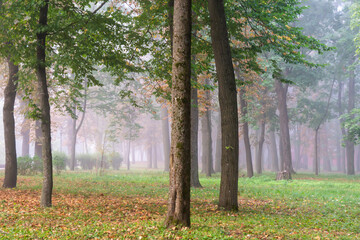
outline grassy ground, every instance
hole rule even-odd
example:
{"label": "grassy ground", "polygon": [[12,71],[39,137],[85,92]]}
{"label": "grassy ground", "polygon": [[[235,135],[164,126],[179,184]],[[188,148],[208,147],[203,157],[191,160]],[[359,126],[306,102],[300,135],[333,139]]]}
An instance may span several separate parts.
{"label": "grassy ground", "polygon": [[[122,170],[118,172],[107,172],[102,176],[84,172],[64,173],[54,178],[53,208],[43,209],[39,207],[41,184],[41,176],[20,176],[17,189],[0,189],[0,239],[198,239],[360,239],[360,176],[348,177],[341,175],[325,175],[317,178],[309,174],[296,174],[293,181],[275,181],[275,174],[268,174],[250,179],[239,178],[239,212],[222,212],[217,210],[219,183],[219,175],[209,178],[201,177],[202,189],[192,189],[191,221],[193,227],[180,229],[165,229],[163,225],[167,207],[168,175],[161,172],[145,172],[141,171],[129,172]],[[0,173],[0,181],[3,182],[3,173]]]}

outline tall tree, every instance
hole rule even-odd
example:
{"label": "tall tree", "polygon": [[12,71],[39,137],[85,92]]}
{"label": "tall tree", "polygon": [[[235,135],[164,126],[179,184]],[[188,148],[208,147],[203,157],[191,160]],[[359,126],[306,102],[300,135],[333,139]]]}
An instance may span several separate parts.
{"label": "tall tree", "polygon": [[164,171],[168,172],[169,170],[169,166],[170,148],[169,130],[169,126],[168,113],[167,107],[163,106],[161,109],[160,118],[161,116],[162,130],[163,143],[164,165]]}
{"label": "tall tree", "polygon": [[15,130],[14,107],[15,100],[16,96],[16,92],[19,68],[12,60],[10,55],[7,60],[8,62],[8,71],[9,69],[8,81],[4,93],[3,119],[4,128],[5,148],[5,176],[4,180],[3,187],[8,188],[12,188],[16,187],[17,181],[17,166],[16,147]]}
{"label": "tall tree", "polygon": [[172,56],[173,60],[172,67],[172,120],[170,166],[170,175],[169,198],[168,210],[166,220],[167,227],[175,225],[190,226],[190,170],[191,166],[190,157],[190,129],[191,85],[191,0],[178,0],[174,2],[173,33],[173,51]]}
{"label": "tall tree", "polygon": [[221,115],[222,148],[221,149],[222,154],[221,161],[221,177],[219,201],[219,208],[226,210],[238,210],[238,204],[238,150],[239,146],[238,133],[237,95],[233,64],[230,48],[223,0],[208,0],[208,7],[210,14],[210,20],[212,44],[215,60],[216,70],[219,87],[219,99]]}
{"label": "tall tree", "polygon": [[41,207],[50,207],[52,204],[53,174],[52,162],[51,141],[51,132],[50,109],[48,89],[47,83],[46,68],[46,44],[47,28],[48,16],[49,0],[44,0],[40,6],[39,13],[39,19],[38,23],[40,27],[37,34],[37,43],[36,54],[37,58],[36,71],[38,88],[38,92],[40,97],[40,107],[41,113],[40,117],[41,121],[42,139],[42,148],[43,170],[43,183],[41,199]]}

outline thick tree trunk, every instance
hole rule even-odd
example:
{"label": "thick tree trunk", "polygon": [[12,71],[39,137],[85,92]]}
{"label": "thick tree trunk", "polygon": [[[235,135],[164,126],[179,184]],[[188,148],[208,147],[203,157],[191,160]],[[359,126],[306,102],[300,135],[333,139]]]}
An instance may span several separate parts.
{"label": "thick tree trunk", "polygon": [[228,35],[226,23],[226,19],[223,0],[209,0],[208,5],[210,16],[211,35],[217,75],[219,87],[219,99],[221,115],[222,148],[221,169],[221,177],[219,201],[219,208],[226,210],[238,210],[238,152],[239,145],[238,130],[237,96],[235,79]]}
{"label": "thick tree trunk", "polygon": [[[353,175],[355,174],[354,157],[354,143],[350,141],[346,141],[346,146],[347,166],[347,175]],[[355,107],[355,74],[353,69],[350,73],[348,89],[349,89],[348,98],[348,113],[352,113],[351,112]]]}
{"label": "thick tree trunk", "polygon": [[[192,87],[191,90],[191,187],[200,188],[202,187],[200,182],[199,179],[199,175],[198,170],[199,172],[198,161],[198,127],[199,119],[198,102],[197,91],[198,91],[196,87]],[[196,75],[192,74],[192,79],[193,81],[197,81]]]}
{"label": "thick tree trunk", "polygon": [[275,135],[274,131],[270,131],[269,134],[271,150],[272,160],[272,171],[277,172],[279,171],[279,166],[278,162],[279,162],[278,158],[277,147]]}
{"label": "thick tree trunk", "polygon": [[261,120],[260,130],[260,134],[258,140],[258,145],[256,159],[256,170],[258,174],[261,174],[262,172],[262,160],[263,150],[263,146],[265,139],[265,120]]}
{"label": "thick tree trunk", "polygon": [[191,151],[190,147],[191,137],[190,132],[191,92],[191,85],[190,81],[191,75],[191,0],[179,0],[174,2],[174,21],[173,44],[172,83],[172,123],[171,140],[170,171],[169,199],[166,223],[167,227],[178,225],[190,227],[190,183]]}
{"label": "thick tree trunk", "polygon": [[39,17],[39,23],[41,30],[37,34],[37,62],[36,71],[38,84],[38,88],[40,99],[41,118],[42,140],[42,148],[43,170],[43,185],[41,199],[41,207],[49,207],[52,205],[51,196],[52,198],[53,180],[52,155],[51,150],[51,129],[50,110],[48,90],[47,86],[46,67],[46,50],[45,52],[46,44],[46,33],[44,29],[46,29],[47,23],[49,0],[44,0],[43,4],[40,8]]}
{"label": "thick tree trunk", "polygon": [[169,170],[169,165],[170,147],[169,129],[168,112],[167,107],[165,106],[161,108],[161,112],[162,126],[163,147],[164,161],[164,171],[168,172]]}
{"label": "thick tree trunk", "polygon": [[280,122],[280,135],[281,153],[280,151],[282,162],[283,160],[284,168],[282,169],[288,173],[290,173],[285,176],[288,176],[290,180],[291,178],[291,173],[293,172],[292,168],[291,149],[289,129],[289,123],[287,110],[286,97],[286,87],[284,87],[280,81],[276,79],[275,82],[275,88],[278,101],[278,106]]}
{"label": "thick tree trunk", "polygon": [[[252,162],[251,147],[249,135],[249,130],[248,123],[245,119],[243,120],[242,121],[242,129],[244,142],[245,148],[246,159],[247,175],[249,178],[253,177],[253,167]],[[246,118],[247,112],[247,103],[244,97],[245,93],[243,89],[240,89],[239,97],[240,101],[240,106],[241,110],[240,110],[242,118]]]}
{"label": "thick tree trunk", "polygon": [[19,70],[17,65],[14,64],[9,57],[7,61],[8,61],[8,66],[9,72],[8,81],[4,93],[3,119],[4,129],[5,151],[5,176],[4,180],[3,187],[8,188],[12,188],[16,187],[17,181],[17,164],[16,145],[15,130],[14,107],[15,101],[18,76],[17,75]]}

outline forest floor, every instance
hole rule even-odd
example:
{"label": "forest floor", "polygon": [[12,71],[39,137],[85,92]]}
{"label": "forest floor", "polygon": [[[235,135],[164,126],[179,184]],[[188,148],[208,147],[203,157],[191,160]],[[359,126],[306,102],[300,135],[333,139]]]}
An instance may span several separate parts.
{"label": "forest floor", "polygon": [[[158,171],[129,171],[121,170],[105,172],[102,176],[89,172],[67,172],[55,176],[54,183],[53,207],[45,209],[39,207],[42,180],[40,176],[19,176],[17,189],[0,189],[0,239],[360,239],[360,176],[348,177],[341,175],[323,175],[319,177],[309,174],[296,174],[293,181],[275,181],[275,174],[267,174],[250,178],[239,178],[239,212],[223,212],[218,210],[217,206],[220,178],[218,174],[210,178],[201,176],[202,189],[192,189],[191,218],[191,228],[174,229],[165,229],[164,222],[167,208],[168,174]],[[0,181],[3,182],[3,171],[0,175]]]}

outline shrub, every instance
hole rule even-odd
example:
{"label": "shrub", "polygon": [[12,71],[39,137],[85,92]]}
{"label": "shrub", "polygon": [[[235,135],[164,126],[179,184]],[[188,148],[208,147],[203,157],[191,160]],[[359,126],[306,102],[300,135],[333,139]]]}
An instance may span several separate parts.
{"label": "shrub", "polygon": [[66,162],[68,159],[67,155],[65,153],[59,152],[53,152],[53,166],[57,174],[60,174],[62,170],[65,170],[66,166]]}
{"label": "shrub", "polygon": [[80,163],[80,165],[83,170],[91,170],[95,167],[96,161],[97,156],[94,154],[80,154],[76,156],[76,158]]}
{"label": "shrub", "polygon": [[110,162],[112,166],[113,169],[115,170],[119,170],[120,167],[123,161],[123,157],[117,152],[113,152],[109,154],[107,158]]}
{"label": "shrub", "polygon": [[21,175],[27,175],[31,174],[32,170],[32,165],[33,159],[29,156],[22,156],[24,157],[19,157],[17,158],[17,162],[18,174]]}

